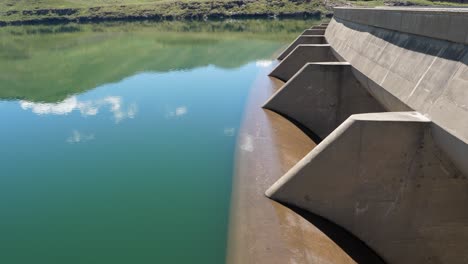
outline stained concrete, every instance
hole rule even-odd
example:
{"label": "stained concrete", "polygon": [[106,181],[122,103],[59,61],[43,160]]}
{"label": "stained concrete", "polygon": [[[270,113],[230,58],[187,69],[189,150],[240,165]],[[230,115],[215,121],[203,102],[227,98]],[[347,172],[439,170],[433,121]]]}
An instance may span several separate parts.
{"label": "stained concrete", "polygon": [[301,35],[295,39],[278,57],[277,59],[279,60],[283,60],[288,55],[299,45],[304,44],[327,44],[326,41],[325,37],[322,35]]}
{"label": "stained concrete", "polygon": [[[320,215],[347,229],[371,247],[389,263],[468,263],[468,212],[466,205],[468,201],[468,89],[468,48],[466,39],[468,11],[447,9],[413,9],[407,10],[391,8],[373,9],[337,8],[324,34],[329,45],[327,53],[316,46],[306,53],[306,45],[298,45],[270,75],[289,82],[265,106],[296,120],[298,126],[305,126],[326,136],[324,140],[265,192],[272,199],[295,206]],[[333,73],[361,83],[357,87],[371,95],[387,113],[377,113],[353,115],[329,133],[340,121],[333,116],[337,112],[333,98],[342,98],[335,91],[348,91],[347,81],[327,81],[328,70],[320,77],[317,71],[304,71],[314,63],[334,61],[348,62],[350,70],[347,75]]]}
{"label": "stained concrete", "polygon": [[372,9],[366,8],[340,8],[334,8],[334,19],[338,18],[343,20],[350,21],[364,25],[369,25],[374,27],[387,29],[403,33],[407,33],[464,44],[468,44],[468,8],[399,8],[395,7],[377,8]]}
{"label": "stained concrete", "polygon": [[316,216],[311,216],[303,212],[291,209],[281,204],[266,198],[263,194],[264,190],[273,183],[312,149],[315,147],[315,143],[293,124],[276,113],[261,109],[261,104],[275,92],[283,83],[272,78],[268,78],[265,73],[254,83],[246,108],[236,148],[236,168],[234,176],[229,231],[227,263],[252,264],[262,263],[275,264],[293,263],[342,264],[365,263],[379,264],[383,262],[361,242],[335,226]]}
{"label": "stained concrete", "polygon": [[[455,164],[466,174],[468,174],[468,164],[463,157],[468,156],[468,110],[467,106],[468,96],[467,90],[468,84],[468,46],[463,44],[440,40],[408,34],[342,20],[339,12],[328,27],[326,35],[327,40],[333,48],[334,53],[339,55],[343,60],[350,62],[360,75],[356,76],[372,94],[379,101],[390,111],[400,111],[404,108],[416,110],[429,117],[434,123],[454,136],[459,139],[459,144],[448,146],[444,144],[445,138],[436,138],[441,148],[453,159]],[[357,20],[363,19],[359,16]]]}
{"label": "stained concrete", "polygon": [[416,112],[385,113],[353,115],[307,155],[267,191],[267,195],[273,199],[292,204],[318,214],[346,228],[369,245],[389,263],[468,263],[468,255],[466,249],[468,238],[468,212],[464,209],[468,200],[468,179],[459,172],[449,159],[436,145],[433,139],[430,120]]}
{"label": "stained concrete", "polygon": [[269,75],[277,78],[283,81],[287,81],[297,73],[306,63],[311,62],[332,62],[337,61],[336,57],[333,54],[331,48],[329,44],[300,44],[302,45],[297,45],[289,55],[285,57],[282,61]]}
{"label": "stained concrete", "polygon": [[264,108],[272,110],[290,118],[304,126],[315,134],[320,140],[327,136],[345,120],[353,114],[371,112],[383,112],[385,110],[367,91],[354,76],[352,72],[352,66],[348,63],[344,62],[332,62],[328,63],[308,63],[300,70],[279,90],[265,103]]}

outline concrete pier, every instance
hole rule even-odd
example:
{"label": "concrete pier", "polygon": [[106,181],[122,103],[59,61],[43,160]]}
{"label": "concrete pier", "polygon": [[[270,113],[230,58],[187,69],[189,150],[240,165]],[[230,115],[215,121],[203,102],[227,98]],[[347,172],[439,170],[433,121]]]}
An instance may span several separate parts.
{"label": "concrete pier", "polygon": [[390,263],[430,263],[437,255],[438,263],[466,263],[466,235],[468,218],[464,210],[468,196],[466,185],[467,178],[461,174],[446,156],[437,148],[431,135],[431,123],[427,118],[416,112],[391,112],[385,113],[353,115],[291,169],[265,193],[270,197],[288,204],[293,204],[321,215],[345,228],[370,245]]}
{"label": "concrete pier", "polygon": [[267,71],[257,79],[252,88],[247,104],[244,119],[239,133],[238,143],[236,147],[236,168],[234,175],[229,231],[227,264],[255,264],[259,263],[278,264],[290,263],[347,264],[364,263],[383,264],[381,259],[356,238],[338,227],[316,216],[302,215],[302,212],[266,198],[262,192],[271,185],[315,147],[315,143],[305,134],[292,123],[272,111],[262,109],[260,105],[282,86],[283,82],[267,77]]}
{"label": "concrete pier", "polygon": [[321,63],[308,63],[300,70],[277,92],[265,103],[264,108],[272,110],[281,114],[303,125],[321,139],[327,136],[345,120],[353,114],[371,112],[383,112],[385,110],[367,91],[354,76],[352,73],[350,64],[346,62],[323,62]]}
{"label": "concrete pier", "polygon": [[277,78],[283,81],[287,81],[295,75],[306,63],[311,62],[324,62],[337,61],[336,57],[334,56],[330,45],[328,44],[302,44],[296,46],[290,54],[284,58],[284,59],[269,75]]}
{"label": "concrete pier", "polygon": [[324,35],[325,31],[325,29],[309,29],[305,30],[302,34],[303,35]]}
{"label": "concrete pier", "polygon": [[283,60],[290,53],[299,45],[304,44],[327,44],[326,41],[325,37],[322,35],[301,35],[295,39],[278,57],[277,59],[279,60]]}
{"label": "concrete pier", "polygon": [[310,130],[323,140],[309,153],[266,191],[266,195],[273,199],[317,214],[343,227],[363,241],[389,263],[468,263],[468,143],[468,9],[390,8],[335,8],[334,18],[329,22],[325,32],[325,44],[303,44],[297,39],[287,50],[283,60],[269,75],[288,82],[263,105]]}

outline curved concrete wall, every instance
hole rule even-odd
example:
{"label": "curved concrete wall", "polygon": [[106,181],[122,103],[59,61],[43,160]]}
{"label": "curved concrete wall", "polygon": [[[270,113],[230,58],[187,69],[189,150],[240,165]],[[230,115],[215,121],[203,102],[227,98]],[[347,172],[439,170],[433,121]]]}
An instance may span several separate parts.
{"label": "curved concrete wall", "polygon": [[[328,45],[305,45],[298,43],[270,74],[288,82],[264,106],[293,119],[326,138],[265,192],[267,196],[287,204],[291,204],[318,214],[342,226],[364,241],[389,263],[468,263],[468,118],[468,48],[466,38],[468,30],[468,11],[443,9],[359,9],[337,8],[324,34]],[[352,107],[353,100],[361,104],[361,108]],[[389,112],[356,114],[380,110]],[[372,99],[366,97],[368,92]]]}
{"label": "curved concrete wall", "polygon": [[[341,60],[348,61],[355,69],[355,75],[377,99],[390,111],[401,111],[402,104],[427,116],[434,122],[434,129],[446,131],[438,133],[441,137],[435,137],[440,146],[453,160],[461,170],[468,174],[468,163],[466,157],[459,154],[468,155],[468,51],[466,35],[468,31],[468,11],[457,10],[453,12],[437,10],[430,12],[426,10],[378,9],[352,9],[336,8],[335,16],[330,23],[325,35],[334,52]],[[454,140],[459,143],[453,144],[447,143]],[[406,33],[417,31],[418,35]]]}
{"label": "curved concrete wall", "polygon": [[408,33],[437,39],[446,40],[463,44],[468,44],[468,13],[467,9],[428,8],[400,8],[396,7],[392,8],[387,7],[385,8],[334,8],[334,19],[338,18],[342,20],[351,21],[363,25],[370,25],[374,27],[384,28],[402,33]]}
{"label": "curved concrete wall", "polygon": [[422,264],[431,263],[468,263],[468,255],[466,247],[468,241],[467,178],[460,174],[447,158],[434,144],[429,120],[417,112],[390,112],[353,115],[344,122],[270,188],[266,193],[270,198],[308,210],[326,218],[350,231],[377,252],[388,263]]}

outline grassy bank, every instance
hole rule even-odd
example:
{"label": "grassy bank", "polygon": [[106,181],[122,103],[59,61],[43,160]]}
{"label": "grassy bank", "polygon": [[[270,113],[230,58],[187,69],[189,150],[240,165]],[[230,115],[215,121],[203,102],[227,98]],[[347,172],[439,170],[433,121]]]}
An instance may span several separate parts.
{"label": "grassy bank", "polygon": [[76,22],[88,22],[122,20],[166,20],[199,19],[244,18],[275,17],[320,17],[332,15],[332,6],[351,6],[412,5],[427,6],[431,5],[444,6],[463,5],[458,3],[442,1],[418,0],[374,0],[368,1],[360,0],[356,1],[338,0],[87,0],[0,0],[0,25],[17,24],[46,24]]}
{"label": "grassy bank", "polygon": [[0,0],[0,24],[23,24],[46,23],[77,22],[89,22],[105,20],[132,20],[143,19],[160,20],[193,19],[245,18],[268,17],[274,16],[283,17],[318,17],[329,12],[321,1],[311,0],[217,0],[213,1],[197,0],[184,0],[180,1],[166,0],[118,0],[114,1],[106,0],[75,1],[71,0],[42,0],[38,1],[16,0]]}

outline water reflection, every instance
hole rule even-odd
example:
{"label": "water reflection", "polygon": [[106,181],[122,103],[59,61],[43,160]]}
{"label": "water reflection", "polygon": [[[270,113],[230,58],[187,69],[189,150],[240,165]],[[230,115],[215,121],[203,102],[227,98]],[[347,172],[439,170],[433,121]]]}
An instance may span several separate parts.
{"label": "water reflection", "polygon": [[133,119],[137,113],[137,107],[136,103],[132,103],[125,107],[123,105],[123,100],[121,96],[108,96],[101,99],[80,101],[76,96],[72,96],[60,102],[54,103],[38,103],[22,100],[19,102],[20,106],[23,110],[29,110],[38,115],[66,115],[76,110],[80,112],[82,116],[94,116],[98,114],[101,108],[108,108],[110,112],[112,112],[115,123],[119,123],[123,120],[127,118]]}
{"label": "water reflection", "polygon": [[272,61],[266,60],[277,50],[295,36],[297,32],[309,27],[315,21],[305,20],[249,20],[235,21],[227,22],[194,22],[150,23],[146,22],[130,23],[111,23],[83,25],[0,27],[0,99],[21,99],[29,101],[46,103],[62,101],[71,95],[81,93],[107,83],[117,82],[141,72],[162,72],[189,70],[210,65],[232,69],[239,67],[254,60],[258,60],[258,66],[268,66]]}
{"label": "water reflection", "polygon": [[169,118],[180,117],[186,115],[188,112],[188,108],[185,106],[181,106],[177,107],[173,110],[170,110],[170,107],[167,106],[166,109],[166,115],[165,113],[166,118],[171,119]]}
{"label": "water reflection", "polygon": [[[283,22],[247,21],[224,28],[222,23],[155,24],[79,25],[79,29],[61,30],[54,29],[32,30],[28,27],[0,28],[0,100],[0,114],[0,176],[0,263],[64,263],[71,264],[94,263],[193,263],[216,264],[224,262],[235,142],[247,94],[257,75],[271,64],[271,54],[286,44],[311,23],[303,21]],[[251,136],[241,143],[244,151],[253,152],[254,146]],[[11,30],[24,34],[9,34]]]}
{"label": "water reflection", "polygon": [[256,62],[256,66],[261,67],[266,67],[264,68],[271,66],[273,62],[272,60],[259,60],[257,61]]}
{"label": "water reflection", "polygon": [[73,144],[75,143],[86,142],[94,139],[95,138],[94,134],[86,134],[82,132],[76,131],[78,130],[73,130],[71,136],[66,139],[66,142]]}

